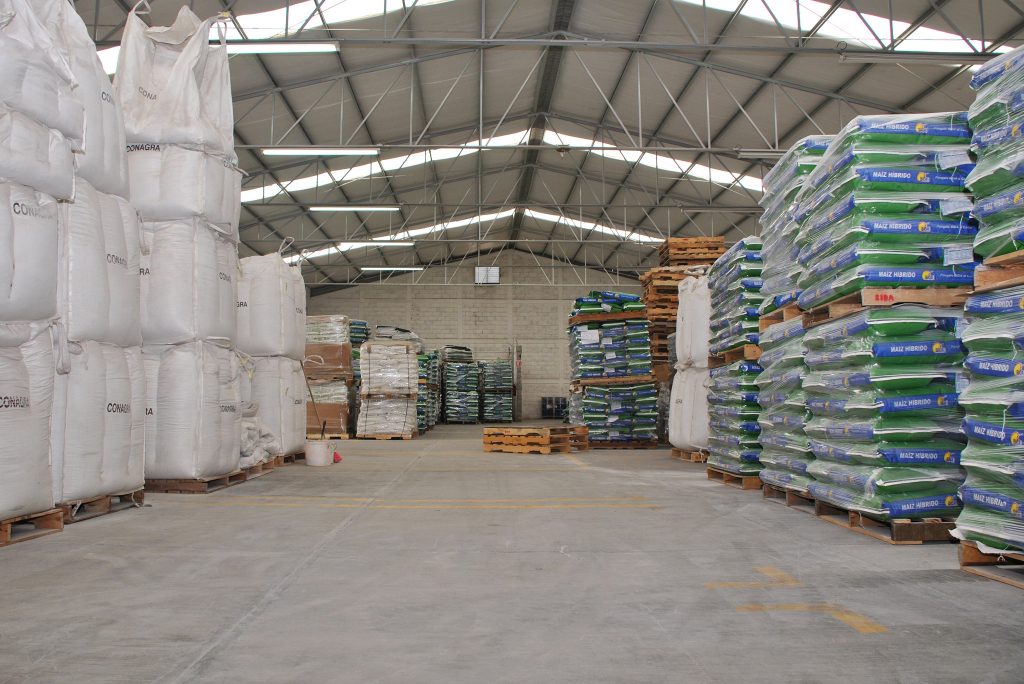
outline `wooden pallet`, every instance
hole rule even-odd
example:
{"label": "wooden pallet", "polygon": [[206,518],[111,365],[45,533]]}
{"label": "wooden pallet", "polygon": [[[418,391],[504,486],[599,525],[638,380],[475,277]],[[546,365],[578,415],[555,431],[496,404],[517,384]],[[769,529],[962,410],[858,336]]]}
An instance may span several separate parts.
{"label": "wooden pallet", "polygon": [[761,355],[761,350],[758,345],[746,344],[739,348],[728,351],[721,355],[713,355],[708,357],[708,368],[715,368],[727,365],[741,360],[755,361],[759,359]]}
{"label": "wooden pallet", "polygon": [[584,378],[574,379],[571,383],[581,387],[592,386],[604,386],[630,384],[651,383],[656,381],[655,375],[651,374],[616,377]]}
{"label": "wooden pallet", "polygon": [[214,477],[191,479],[146,479],[145,488],[146,492],[171,493],[204,494],[216,491],[245,482],[247,478],[246,473],[241,469],[225,475]]}
{"label": "wooden pallet", "polygon": [[694,463],[705,463],[707,460],[707,453],[702,451],[689,451],[676,448],[672,448],[671,453],[672,458],[680,461]]}
{"label": "wooden pallet", "polygon": [[287,454],[279,456],[278,458],[281,459],[282,465],[285,464],[295,463],[300,460],[304,460],[305,458],[304,451],[299,453]]}
{"label": "wooden pallet", "polygon": [[370,435],[364,434],[357,434],[357,439],[372,440],[408,440],[412,439],[417,435],[408,433],[406,434],[374,434]]}
{"label": "wooden pallet", "polygon": [[391,399],[417,399],[417,392],[399,393],[386,392],[386,393],[364,391],[365,387],[361,385],[360,394],[360,400],[374,399],[378,400]]}
{"label": "wooden pallet", "polygon": [[648,320],[675,321],[678,315],[678,307],[669,308],[648,306],[647,311],[647,316]]}
{"label": "wooden pallet", "polygon": [[883,307],[906,303],[943,307],[962,307],[972,290],[968,287],[926,287],[922,288],[900,287],[887,288],[883,287],[867,287],[828,303],[812,309],[804,313],[804,328],[808,328],[855,313],[870,307]]}
{"label": "wooden pallet", "polygon": [[131,492],[113,495],[107,495],[69,502],[62,502],[59,506],[62,512],[65,525],[119,511],[142,506],[144,501],[144,489],[140,489]]}
{"label": "wooden pallet", "polygon": [[763,332],[769,327],[778,323],[788,321],[803,315],[796,302],[792,302],[784,306],[760,317],[759,322],[759,331]]}
{"label": "wooden pallet", "polygon": [[572,445],[570,434],[564,435],[554,435],[547,437],[537,435],[515,436],[508,435],[492,436],[484,435],[483,444],[488,445],[529,446],[537,445],[541,446],[554,445]]}
{"label": "wooden pallet", "polygon": [[733,487],[744,490],[756,490],[761,488],[762,482],[757,475],[738,475],[709,465],[706,469],[706,475],[709,480],[714,480]]}
{"label": "wooden pallet", "polygon": [[348,433],[325,433],[322,437],[319,432],[307,432],[306,440],[345,440],[352,439]]}
{"label": "wooden pallet", "polygon": [[585,426],[574,425],[569,427],[570,431],[570,442],[574,450],[579,451],[586,451],[589,447],[589,428]]}
{"label": "wooden pallet", "polygon": [[1009,253],[989,258],[984,261],[982,266],[977,267],[974,273],[974,284],[976,292],[986,292],[1024,284],[1024,249]]}
{"label": "wooden pallet", "polygon": [[590,448],[597,449],[653,449],[658,447],[657,440],[630,441],[626,442],[620,441],[590,440],[589,443]]}
{"label": "wooden pallet", "polygon": [[486,437],[511,436],[538,436],[543,437],[562,436],[569,437],[572,431],[570,426],[493,426],[483,428],[483,435]]}
{"label": "wooden pallet", "polygon": [[512,444],[496,444],[483,443],[483,451],[487,452],[508,453],[533,454],[569,453],[572,448],[571,444],[567,442],[560,444],[549,444],[545,445],[537,444],[516,445]]}
{"label": "wooden pallet", "polygon": [[762,482],[762,493],[764,499],[778,502],[788,507],[803,511],[812,514],[814,511],[814,499],[808,494]]}
{"label": "wooden pallet", "polygon": [[59,508],[53,508],[46,511],[0,520],[0,547],[2,547],[59,532],[63,530],[64,524],[63,511]]}
{"label": "wooden pallet", "polygon": [[895,545],[918,545],[927,542],[940,542],[955,543],[956,539],[949,534],[956,525],[953,519],[927,518],[920,520],[896,519],[886,522],[875,520],[856,511],[849,511],[819,499],[814,499],[814,514],[820,519],[869,537]]}
{"label": "wooden pallet", "polygon": [[569,325],[573,325],[591,323],[616,322],[637,319],[646,319],[646,308],[634,311],[580,314],[570,317],[568,321]]}
{"label": "wooden pallet", "polygon": [[268,460],[242,469],[242,472],[246,475],[246,480],[250,480],[267,474],[271,472],[275,469],[274,461]]}
{"label": "wooden pallet", "polygon": [[1024,553],[1005,552],[998,554],[989,554],[981,551],[974,541],[960,541],[958,552],[960,568],[966,572],[1010,585],[1020,589],[1024,589]]}

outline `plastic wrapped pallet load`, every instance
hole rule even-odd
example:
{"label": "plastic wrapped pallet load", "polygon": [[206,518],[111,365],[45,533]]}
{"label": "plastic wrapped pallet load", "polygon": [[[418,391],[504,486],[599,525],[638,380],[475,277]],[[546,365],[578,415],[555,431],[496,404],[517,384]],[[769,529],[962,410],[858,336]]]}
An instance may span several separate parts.
{"label": "plastic wrapped pallet load", "polygon": [[299,453],[304,449],[305,437],[307,392],[304,373],[300,362],[290,358],[278,356],[252,357],[244,359],[241,387],[242,402],[251,402],[257,405],[256,415],[279,440],[283,454]]}
{"label": "plastic wrapped pallet load", "polygon": [[380,396],[362,396],[357,423],[357,437],[387,436],[410,436],[415,435],[417,427],[416,404],[416,398],[388,398]]}
{"label": "plastic wrapped pallet load", "polygon": [[60,322],[69,340],[88,340],[124,346],[139,346],[142,341],[140,322],[140,235],[138,218],[133,207],[120,197],[99,192],[84,180],[78,179],[74,202],[60,204],[62,224],[60,251],[60,272],[58,285]]}
{"label": "plastic wrapped pallet load", "polygon": [[372,340],[362,344],[360,359],[361,386],[359,391],[363,396],[383,394],[402,394],[411,395],[416,393],[418,388],[418,365],[416,348],[413,342],[382,340]]}
{"label": "plastic wrapped pallet load", "polygon": [[52,319],[57,314],[56,301],[58,263],[58,204],[53,198],[25,186],[11,183],[0,183],[0,321],[27,321]]}
{"label": "plastic wrapped pallet load", "polygon": [[40,512],[52,507],[53,501],[49,437],[55,367],[53,354],[52,325],[46,321],[34,323],[0,323],[0,433],[5,436],[0,445],[0,520]]}
{"label": "plastic wrapped pallet load", "polygon": [[142,232],[141,279],[142,321],[143,338],[147,344],[172,344],[203,339],[231,341],[236,335],[237,283],[238,261],[236,245],[198,218],[176,221],[146,223]]}
{"label": "plastic wrapped pallet load", "polygon": [[240,274],[238,285],[237,324],[236,345],[241,352],[254,356],[284,356],[298,360],[303,359],[305,347],[306,301],[305,286],[300,269],[285,263],[278,252],[269,255],[249,257],[239,260]]}
{"label": "plastic wrapped pallet load", "polygon": [[54,501],[61,503],[82,500],[104,495],[127,493],[142,488],[144,481],[145,378],[140,347],[127,348],[91,341],[69,343],[66,371],[56,375],[51,436]]}
{"label": "plastic wrapped pallet load", "polygon": [[147,386],[146,419],[146,479],[161,479],[218,477],[238,470],[240,454],[240,407],[239,362],[237,354],[228,348],[209,342],[199,341],[181,344],[145,346],[143,350]]}

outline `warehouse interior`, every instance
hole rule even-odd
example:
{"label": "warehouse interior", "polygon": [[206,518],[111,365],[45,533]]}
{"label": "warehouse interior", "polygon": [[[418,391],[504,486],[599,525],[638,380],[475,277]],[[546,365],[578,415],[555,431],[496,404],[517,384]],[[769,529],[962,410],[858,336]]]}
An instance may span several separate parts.
{"label": "warehouse interior", "polygon": [[1024,328],[1024,4],[1018,0],[135,0],[0,0],[0,239],[0,546],[0,684],[28,682],[821,682],[1020,682],[1024,575],[1024,393],[1020,381]]}

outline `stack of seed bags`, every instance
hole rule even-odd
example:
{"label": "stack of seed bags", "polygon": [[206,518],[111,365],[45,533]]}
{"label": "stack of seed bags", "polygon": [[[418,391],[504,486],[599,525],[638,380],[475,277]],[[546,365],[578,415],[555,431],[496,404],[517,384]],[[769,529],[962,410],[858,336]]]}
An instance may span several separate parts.
{"label": "stack of seed bags", "polygon": [[349,338],[352,348],[352,360],[354,380],[355,384],[359,384],[361,379],[360,372],[360,345],[364,342],[369,339],[370,333],[367,321],[361,320],[349,319]]}
{"label": "stack of seed bags", "polygon": [[762,352],[759,362],[763,370],[756,380],[759,389],[758,402],[761,408],[757,423],[761,429],[759,439],[762,449],[758,458],[764,467],[759,474],[762,481],[785,489],[806,492],[811,479],[807,474],[807,468],[814,459],[804,429],[808,416],[802,385],[805,373],[803,338],[805,332],[801,317],[789,321],[779,322],[769,326],[760,335]]}
{"label": "stack of seed bags", "polygon": [[758,422],[760,410],[757,379],[763,368],[756,361],[739,361],[711,370],[708,398],[711,434],[709,438],[709,448],[708,465],[739,475],[757,475],[761,469],[759,458],[761,450],[759,439],[761,428]]}
{"label": "stack of seed bags", "polygon": [[643,311],[645,307],[640,296],[631,294],[605,291],[592,291],[587,295],[576,299],[570,317],[583,314],[618,313],[632,311]]}
{"label": "stack of seed bags", "polygon": [[791,209],[795,198],[809,174],[816,168],[832,136],[806,136],[788,150],[763,180],[764,193],[759,203],[765,210],[759,220],[763,242],[762,255],[763,264],[760,313],[764,315],[795,301],[799,293],[798,281],[800,274],[800,266],[797,259],[799,249],[794,240],[799,227],[793,219]]}
{"label": "stack of seed bags", "polygon": [[861,116],[852,120],[830,143],[827,152],[803,184],[793,214],[800,226],[796,240],[802,273],[798,281],[800,308],[809,310],[870,286],[941,287],[972,285],[974,263],[970,248],[976,230],[968,218],[972,203],[963,186],[973,166],[969,153],[970,134],[965,113],[938,114]]}
{"label": "stack of seed bags", "polygon": [[441,397],[440,354],[438,350],[429,350],[426,354],[428,358],[427,367],[428,403],[428,424],[431,428],[438,423],[440,417]]}
{"label": "stack of seed bags", "polygon": [[624,321],[596,322],[577,324],[569,327],[570,355],[572,378],[579,379],[606,377],[623,377],[648,375],[653,372],[648,324],[645,319],[632,319]]}
{"label": "stack of seed bags", "polygon": [[711,331],[712,335],[710,350],[712,354],[719,355],[727,351],[740,348],[746,344],[758,344],[759,315],[758,310],[763,300],[760,291],[762,284],[762,243],[760,237],[747,237],[735,244],[713,264],[708,275],[712,301]]}
{"label": "stack of seed bags", "polygon": [[[657,387],[652,383],[585,387],[582,394],[582,423],[589,427],[589,440],[599,442],[645,442],[657,439],[658,401]],[[573,408],[570,404],[570,420],[574,422]]]}
{"label": "stack of seed bags", "polygon": [[512,401],[513,375],[512,362],[508,360],[480,361],[482,420],[489,422],[512,422]]}
{"label": "stack of seed bags", "polygon": [[444,367],[444,374],[445,418],[447,423],[477,423],[479,418],[479,369],[475,363],[445,362]]}
{"label": "stack of seed bags", "polygon": [[426,353],[417,355],[418,379],[418,388],[416,405],[417,421],[417,426],[420,432],[424,432],[430,427],[429,412],[430,394],[428,386],[429,376],[429,357]]}
{"label": "stack of seed bags", "polygon": [[[960,492],[964,507],[953,535],[980,543],[981,551],[1024,551],[1024,420],[1024,286],[999,289],[969,297],[966,307],[968,323],[962,335],[968,354],[965,364],[970,380],[959,401],[966,411],[965,430],[969,440],[960,460],[969,475]],[[976,198],[975,213],[981,227],[974,243],[974,252],[988,258],[1024,249],[1024,112],[1024,50],[1018,49],[988,62],[973,76],[971,86],[978,92],[969,112],[977,165],[966,181]]]}
{"label": "stack of seed bags", "polygon": [[957,333],[962,317],[961,309],[944,309],[902,304],[896,307],[867,309],[813,328],[804,335],[806,373],[803,382],[808,407],[813,416],[804,427],[815,459],[806,470],[816,480],[807,486],[811,495],[844,509],[855,510],[877,519],[953,516],[960,510],[956,494],[964,475],[958,464],[963,440],[961,429],[962,411],[958,405],[957,389],[962,380],[963,349]]}

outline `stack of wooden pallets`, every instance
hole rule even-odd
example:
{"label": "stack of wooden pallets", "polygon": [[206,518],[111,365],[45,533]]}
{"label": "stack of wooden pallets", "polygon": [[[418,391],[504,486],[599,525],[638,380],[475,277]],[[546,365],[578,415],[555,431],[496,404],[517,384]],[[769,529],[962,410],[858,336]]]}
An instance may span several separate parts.
{"label": "stack of wooden pallets", "polygon": [[652,360],[656,364],[667,364],[669,359],[669,343],[668,336],[675,332],[679,304],[678,295],[679,282],[703,274],[702,267],[679,265],[681,266],[663,266],[651,269],[639,277],[644,289],[643,297],[650,329]]}
{"label": "stack of wooden pallets", "polygon": [[545,427],[528,427],[488,427],[483,429],[483,448],[485,452],[550,454],[555,453],[569,453],[573,445],[571,428],[567,426]]}
{"label": "stack of wooden pallets", "polygon": [[711,264],[725,252],[724,236],[715,237],[691,237],[669,238],[660,245],[658,249],[661,266],[687,266]]}

